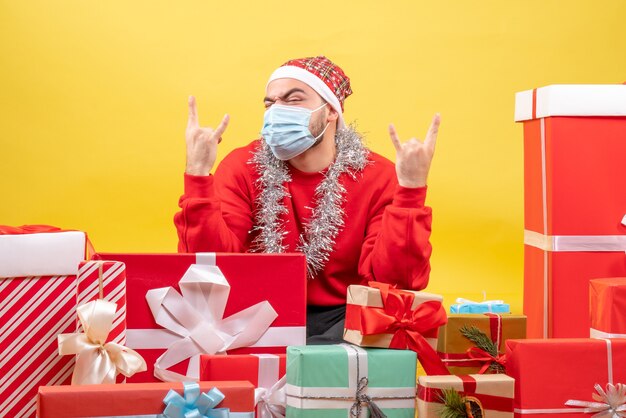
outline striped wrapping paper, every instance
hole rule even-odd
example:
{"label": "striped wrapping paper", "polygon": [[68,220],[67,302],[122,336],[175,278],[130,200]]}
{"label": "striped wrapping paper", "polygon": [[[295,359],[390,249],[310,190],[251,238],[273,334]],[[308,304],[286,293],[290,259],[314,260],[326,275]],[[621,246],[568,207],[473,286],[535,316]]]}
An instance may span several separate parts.
{"label": "striped wrapping paper", "polygon": [[58,356],[57,334],[75,332],[76,328],[76,275],[65,276],[40,276],[4,278],[0,280],[0,417],[22,418],[35,416],[37,391],[40,385],[49,385],[70,384],[74,363],[74,356]]}
{"label": "striped wrapping paper", "polygon": [[[111,331],[106,342],[114,342],[122,345],[126,345],[126,268],[124,263],[117,261],[84,261],[79,264],[77,283],[77,307],[97,299],[102,299],[117,304],[117,310]],[[76,323],[78,332],[83,332],[80,322],[76,316]]]}
{"label": "striped wrapping paper", "polygon": [[[75,360],[75,356],[59,356],[57,335],[61,333],[82,332],[76,313],[76,307],[99,298],[116,303],[118,307],[112,330],[107,340],[124,345],[126,324],[125,263],[111,261],[88,261],[79,263],[78,276],[40,276],[0,279],[0,417],[35,417],[37,391],[39,386],[70,384]],[[118,381],[123,381],[124,377],[120,375]]]}

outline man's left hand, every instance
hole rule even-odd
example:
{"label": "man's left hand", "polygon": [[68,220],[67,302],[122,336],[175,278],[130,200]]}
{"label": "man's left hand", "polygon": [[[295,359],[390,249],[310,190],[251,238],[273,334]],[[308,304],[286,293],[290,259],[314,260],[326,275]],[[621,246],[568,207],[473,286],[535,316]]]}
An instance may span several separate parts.
{"label": "man's left hand", "polygon": [[389,127],[389,133],[393,144],[396,150],[396,172],[400,186],[411,188],[426,187],[428,174],[434,153],[436,141],[440,123],[440,114],[435,114],[423,143],[416,138],[412,138],[402,144],[392,123]]}

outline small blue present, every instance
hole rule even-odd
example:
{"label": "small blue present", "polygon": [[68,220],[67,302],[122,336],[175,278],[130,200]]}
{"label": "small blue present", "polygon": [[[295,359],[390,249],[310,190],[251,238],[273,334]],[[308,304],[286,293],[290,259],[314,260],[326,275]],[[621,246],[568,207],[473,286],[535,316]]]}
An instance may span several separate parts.
{"label": "small blue present", "polygon": [[456,298],[456,304],[450,306],[450,313],[457,314],[473,314],[496,313],[510,313],[510,305],[501,300],[487,300],[480,302],[478,302],[462,298]]}

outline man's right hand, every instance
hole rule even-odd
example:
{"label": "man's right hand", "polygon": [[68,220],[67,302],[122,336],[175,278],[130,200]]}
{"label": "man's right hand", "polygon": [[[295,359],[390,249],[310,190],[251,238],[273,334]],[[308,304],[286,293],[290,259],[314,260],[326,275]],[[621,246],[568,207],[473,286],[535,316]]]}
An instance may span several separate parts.
{"label": "man's right hand", "polygon": [[187,158],[186,163],[186,174],[198,176],[206,176],[210,174],[217,157],[217,145],[222,139],[221,137],[225,130],[229,122],[229,115],[225,115],[219,125],[215,130],[209,127],[200,127],[198,120],[196,102],[194,96],[189,96],[189,116],[186,131]]}

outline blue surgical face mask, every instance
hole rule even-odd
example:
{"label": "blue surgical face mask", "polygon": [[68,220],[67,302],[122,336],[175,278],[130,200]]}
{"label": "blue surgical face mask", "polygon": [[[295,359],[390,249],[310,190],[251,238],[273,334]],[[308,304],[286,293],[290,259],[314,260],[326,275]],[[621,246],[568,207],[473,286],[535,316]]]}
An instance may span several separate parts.
{"label": "blue surgical face mask", "polygon": [[315,138],[309,130],[309,125],[312,113],[326,106],[326,102],[321,106],[312,110],[303,107],[289,106],[274,104],[264,113],[264,123],[261,134],[275,156],[279,159],[284,161],[293,158],[311,148],[315,143],[324,133],[329,125],[328,123],[323,131]]}

